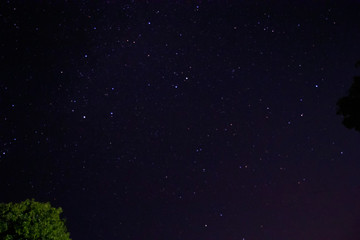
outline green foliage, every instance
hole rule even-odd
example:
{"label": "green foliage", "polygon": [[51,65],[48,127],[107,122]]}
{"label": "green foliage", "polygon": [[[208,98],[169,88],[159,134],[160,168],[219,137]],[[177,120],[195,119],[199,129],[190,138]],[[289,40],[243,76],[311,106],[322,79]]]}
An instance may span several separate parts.
{"label": "green foliage", "polygon": [[51,207],[50,203],[42,203],[31,200],[26,200],[20,203],[0,203],[0,239],[3,240],[70,240],[70,238],[65,225],[65,220],[60,218],[60,215],[63,209]]}

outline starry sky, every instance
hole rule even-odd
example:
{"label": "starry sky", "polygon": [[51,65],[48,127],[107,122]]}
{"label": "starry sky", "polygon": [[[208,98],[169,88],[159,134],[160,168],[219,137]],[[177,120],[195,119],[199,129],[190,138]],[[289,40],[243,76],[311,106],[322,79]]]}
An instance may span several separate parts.
{"label": "starry sky", "polygon": [[31,198],[63,208],[72,240],[117,240],[122,239],[177,240],[271,240],[336,239],[359,240],[360,206],[360,133],[347,129],[341,124],[342,118],[336,114],[338,99],[346,95],[354,77],[360,71],[353,66],[360,57],[360,3],[356,1],[311,2],[289,1],[15,1],[2,1],[0,8],[0,202],[16,202]]}

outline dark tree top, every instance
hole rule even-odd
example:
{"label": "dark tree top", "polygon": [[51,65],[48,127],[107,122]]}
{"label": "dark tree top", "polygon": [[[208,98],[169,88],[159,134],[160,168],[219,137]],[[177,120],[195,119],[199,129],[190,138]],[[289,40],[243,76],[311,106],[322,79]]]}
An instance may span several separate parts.
{"label": "dark tree top", "polygon": [[[360,76],[355,76],[352,84],[350,88],[348,96],[346,96],[342,98],[337,102],[338,108],[337,114],[342,115],[344,116],[343,125],[348,128],[350,129],[354,129],[358,131],[360,131]],[[356,63],[357,68],[358,67],[360,66],[360,61]]]}

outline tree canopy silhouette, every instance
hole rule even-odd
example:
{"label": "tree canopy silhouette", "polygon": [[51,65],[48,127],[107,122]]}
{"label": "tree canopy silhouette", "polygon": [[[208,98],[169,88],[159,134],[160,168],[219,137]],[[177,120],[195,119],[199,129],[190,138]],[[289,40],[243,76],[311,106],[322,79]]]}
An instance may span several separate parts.
{"label": "tree canopy silhouette", "polygon": [[[355,76],[353,80],[353,82],[349,90],[349,92],[348,96],[343,97],[338,100],[337,104],[338,108],[337,113],[339,115],[343,115],[344,117],[343,121],[342,122],[344,126],[350,129],[355,129],[355,130],[360,132],[360,76]],[[360,61],[358,61],[355,66],[358,67],[360,66]]]}
{"label": "tree canopy silhouette", "polygon": [[65,225],[65,220],[60,218],[60,215],[63,209],[51,207],[50,203],[42,203],[31,200],[26,200],[20,203],[0,203],[0,239],[5,240],[17,240],[21,239],[34,240],[70,240],[70,238]]}

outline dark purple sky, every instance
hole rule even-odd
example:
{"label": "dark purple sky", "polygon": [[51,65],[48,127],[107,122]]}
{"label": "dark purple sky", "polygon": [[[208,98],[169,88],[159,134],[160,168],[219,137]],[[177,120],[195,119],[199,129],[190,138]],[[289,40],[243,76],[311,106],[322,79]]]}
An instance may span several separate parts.
{"label": "dark purple sky", "polygon": [[355,1],[336,1],[331,4],[322,1],[318,3],[241,1],[237,2],[164,2],[100,1],[96,4],[85,1],[4,1],[0,7],[0,202],[20,201],[30,197],[62,207],[73,240],[117,240],[121,239],[176,240],[335,240],[339,239],[360,240],[360,133],[346,129],[341,123],[341,117],[336,115],[336,101],[346,95],[356,71],[354,64],[360,57],[360,4]]}

